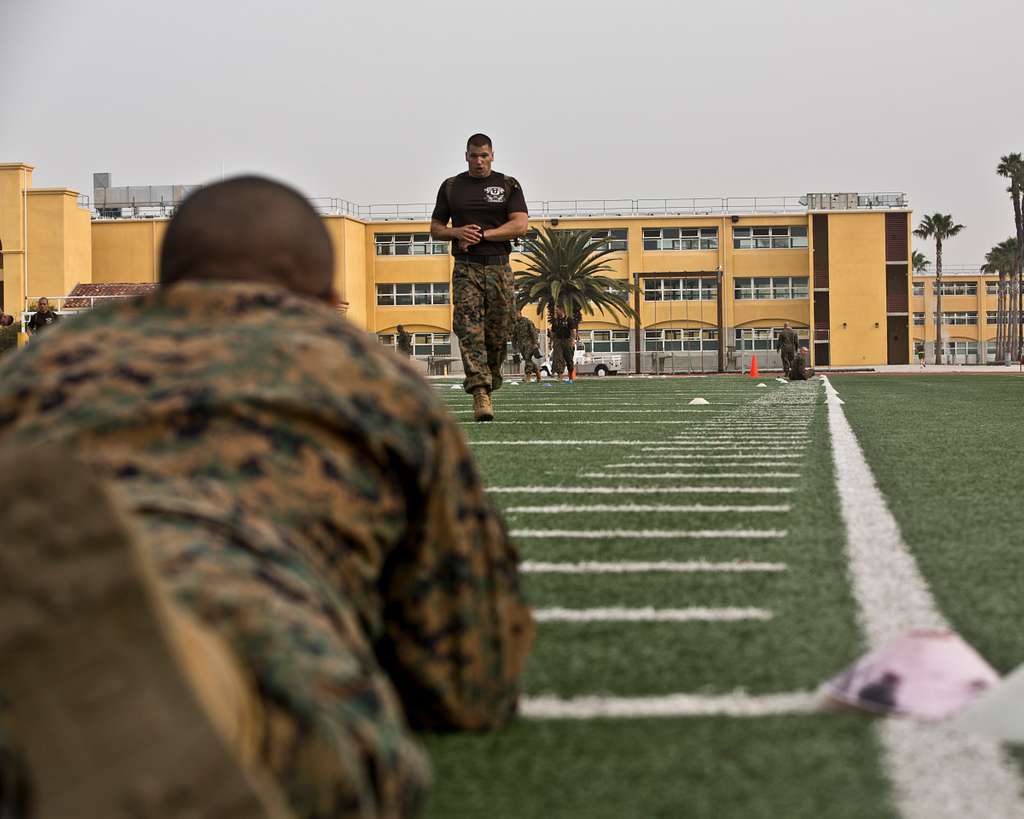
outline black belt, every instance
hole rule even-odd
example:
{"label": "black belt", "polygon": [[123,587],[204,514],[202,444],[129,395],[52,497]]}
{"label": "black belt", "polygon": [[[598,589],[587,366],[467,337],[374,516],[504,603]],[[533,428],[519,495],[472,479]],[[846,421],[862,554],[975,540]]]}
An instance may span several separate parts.
{"label": "black belt", "polygon": [[460,254],[454,254],[455,261],[466,262],[487,265],[494,265],[507,264],[509,260],[509,255],[494,255],[488,256],[482,255]]}

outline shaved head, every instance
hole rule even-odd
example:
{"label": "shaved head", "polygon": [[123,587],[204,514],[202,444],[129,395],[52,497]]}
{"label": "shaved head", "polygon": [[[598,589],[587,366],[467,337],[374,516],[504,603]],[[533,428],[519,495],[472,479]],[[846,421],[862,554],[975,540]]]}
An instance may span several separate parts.
{"label": "shaved head", "polygon": [[204,187],[186,198],[168,225],[160,254],[160,282],[164,287],[186,280],[221,280],[262,282],[281,286],[299,294],[332,302],[336,299],[333,288],[334,265],[332,245],[321,218],[302,195],[288,186],[257,176],[240,176]]}

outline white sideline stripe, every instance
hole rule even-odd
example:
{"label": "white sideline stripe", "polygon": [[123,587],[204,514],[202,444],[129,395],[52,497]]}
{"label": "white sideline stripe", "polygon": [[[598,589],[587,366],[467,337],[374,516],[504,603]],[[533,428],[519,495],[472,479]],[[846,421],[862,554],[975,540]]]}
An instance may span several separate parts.
{"label": "white sideline stripe", "polygon": [[[765,456],[755,455],[660,455],[657,457],[669,461],[719,461],[727,459],[739,459],[743,458],[750,459],[762,458]],[[786,458],[791,459],[804,457],[801,455],[787,455],[782,452],[778,455],[773,455],[772,458]],[[651,457],[648,455],[628,455],[627,458],[635,458],[641,460]],[[678,447],[673,447],[672,451],[678,451]],[[652,447],[645,446],[644,452]]]}
{"label": "white sideline stripe", "polygon": [[495,493],[528,494],[607,494],[611,495],[624,494],[710,494],[729,493],[752,494],[790,494],[795,490],[785,487],[690,486],[672,487],[659,487],[621,486],[615,487],[593,486],[531,485],[529,486],[502,486],[488,487],[488,492]]}
{"label": "white sideline stripe", "polygon": [[[692,455],[697,448],[693,447],[671,446],[646,446],[641,448],[641,452],[677,453],[673,455],[669,454],[660,457],[685,459],[700,458],[713,459],[774,457],[783,458],[801,458],[801,454],[793,454],[793,447],[787,447],[784,452],[774,453],[774,449],[767,450],[773,453],[769,456],[762,454],[757,454],[757,450],[764,450],[764,447],[747,447],[746,449],[755,451],[749,454],[730,452],[726,454],[713,454],[713,452],[698,452]],[[639,458],[650,457],[647,455],[626,456]],[[735,447],[725,448],[718,447],[717,449],[735,449]],[[689,454],[678,454],[684,451]]]}
{"label": "white sideline stripe", "polygon": [[596,445],[600,446],[611,445],[638,445],[652,442],[645,440],[600,440],[558,439],[560,440],[500,441],[470,441],[469,443],[474,446],[527,446],[534,445],[539,446],[562,445]]}
{"label": "white sideline stripe", "polygon": [[790,461],[716,461],[695,460],[686,462],[670,461],[614,463],[605,465],[606,469],[628,469],[652,468],[706,467],[720,468],[725,467],[733,468],[738,467],[791,467],[795,465]]}
{"label": "white sideline stripe", "polygon": [[[841,511],[847,530],[847,553],[861,624],[872,648],[913,628],[948,629],[949,625],[938,608],[875,481],[839,401],[838,395],[826,376],[824,380]],[[887,719],[877,725],[898,809],[904,819],[982,819],[1024,816],[1018,771],[996,739],[961,734],[944,724],[926,725],[903,719]]]}
{"label": "white sideline stripe", "polygon": [[628,478],[638,480],[651,480],[683,478],[706,478],[710,479],[729,478],[778,478],[795,479],[800,477],[800,473],[790,472],[729,472],[711,473],[703,471],[699,472],[667,472],[656,475],[643,475],[626,472],[579,472],[579,477],[594,479]]}
{"label": "white sideline stripe", "polygon": [[786,530],[726,529],[692,530],[628,530],[624,529],[598,530],[519,529],[510,531],[510,537],[524,539],[547,538],[610,539],[630,538],[641,539],[671,539],[676,538],[699,539],[739,538],[750,539],[777,539],[786,537]]}
{"label": "white sideline stripe", "polygon": [[606,608],[578,609],[557,608],[537,609],[533,611],[534,619],[539,623],[550,622],[729,622],[747,620],[770,620],[773,616],[770,610],[755,608],[716,608],[696,607],[672,609],[608,607]]}
{"label": "white sideline stripe", "polygon": [[755,562],[750,561],[712,562],[700,560],[696,561],[631,561],[613,562],[585,561],[573,563],[559,562],[525,561],[520,566],[520,570],[525,573],[555,573],[566,574],[667,572],[672,573],[717,572],[781,572],[787,570],[787,565],[783,563]]}
{"label": "white sideline stripe", "polygon": [[672,694],[661,696],[637,697],[611,697],[587,696],[564,699],[554,696],[525,697],[520,701],[520,712],[524,718],[539,720],[576,719],[727,716],[739,718],[812,713],[820,708],[820,698],[814,692],[799,692],[753,695],[739,691],[726,695]]}
{"label": "white sideline stripe", "polygon": [[[565,408],[563,404],[558,404],[562,409],[543,410],[510,408],[503,404],[499,404],[497,408],[501,414],[525,414],[529,413],[548,414],[653,414],[681,414],[703,412],[708,412],[711,410],[699,409],[685,409],[677,408],[655,409],[587,409]],[[473,409],[448,410],[453,414],[473,414]],[[531,407],[537,405],[531,403]]]}
{"label": "white sideline stripe", "polygon": [[547,513],[579,513],[602,512],[635,513],[673,512],[682,513],[714,513],[718,512],[745,513],[785,513],[790,511],[790,505],[718,505],[696,504],[683,505],[667,504],[593,504],[579,505],[557,504],[555,505],[527,506],[510,507],[504,510],[506,514]]}
{"label": "white sideline stripe", "polygon": [[[606,420],[574,420],[570,422],[563,420],[535,420],[531,419],[515,420],[506,420],[502,418],[502,413],[499,407],[496,411],[496,419],[490,424],[495,425],[507,424],[512,425],[556,425],[565,426],[568,422],[574,426],[589,425],[616,425],[620,426],[653,425],[689,425],[692,421],[684,420],[661,419]],[[470,428],[477,428],[474,423]]]}

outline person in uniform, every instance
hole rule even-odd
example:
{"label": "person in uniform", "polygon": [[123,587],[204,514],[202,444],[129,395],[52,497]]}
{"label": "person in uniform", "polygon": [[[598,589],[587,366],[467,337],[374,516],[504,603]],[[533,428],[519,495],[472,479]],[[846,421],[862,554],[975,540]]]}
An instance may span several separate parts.
{"label": "person in uniform", "polygon": [[36,312],[31,317],[26,326],[29,337],[37,335],[45,328],[55,324],[60,320],[60,316],[50,308],[48,300],[45,296],[38,299]]}
{"label": "person in uniform", "polygon": [[469,170],[444,181],[440,187],[431,219],[431,238],[453,242],[453,328],[458,339],[465,373],[464,389],[473,395],[475,421],[491,421],[494,416],[491,393],[500,388],[502,381],[500,370],[511,334],[514,314],[513,274],[509,264],[510,240],[524,236],[528,227],[528,211],[523,190],[517,180],[491,169],[494,156],[490,137],[476,133],[468,139],[465,156]]}
{"label": "person in uniform", "polygon": [[413,355],[412,335],[406,331],[403,325],[399,324],[397,327],[397,350],[409,358]]}
{"label": "person in uniform", "polygon": [[806,347],[801,347],[790,365],[788,376],[790,381],[799,380],[807,380],[814,376],[814,371],[806,368],[806,362],[809,351]]}
{"label": "person in uniform", "polygon": [[535,360],[539,356],[538,339],[538,329],[529,318],[523,315],[521,310],[518,309],[516,321],[514,325],[512,339],[514,352],[520,356],[524,363],[524,382],[529,383],[532,376],[539,384],[541,376]]}
{"label": "person in uniform", "polygon": [[788,377],[799,343],[796,333],[792,329],[787,321],[776,339],[776,350],[780,353],[783,367],[784,375]]}
{"label": "person in uniform", "polygon": [[552,345],[552,365],[556,374],[560,379],[564,371],[570,380],[574,379],[575,375],[574,359],[576,343],[578,339],[578,332],[579,320],[577,316],[570,316],[560,307],[556,307],[550,323],[549,335]]}
{"label": "person in uniform", "polygon": [[[39,817],[184,816],[209,819],[415,816],[421,810],[431,777],[427,757],[409,730],[491,730],[512,718],[534,627],[521,592],[517,553],[484,489],[466,440],[429,385],[411,367],[336,314],[331,243],[319,216],[298,192],[260,177],[240,177],[202,188],[186,199],[169,225],[161,248],[159,289],[139,298],[108,303],[63,323],[0,365],[0,498],[6,521],[0,561],[0,735],[27,761]],[[0,782],[0,795],[26,801],[23,788]]]}

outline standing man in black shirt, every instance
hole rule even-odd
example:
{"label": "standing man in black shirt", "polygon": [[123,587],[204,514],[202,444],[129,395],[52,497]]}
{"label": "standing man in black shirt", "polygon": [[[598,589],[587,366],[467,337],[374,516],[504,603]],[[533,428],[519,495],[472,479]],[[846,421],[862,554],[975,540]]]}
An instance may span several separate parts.
{"label": "standing man in black shirt", "polygon": [[58,314],[50,309],[47,297],[40,297],[37,303],[37,310],[30,319],[26,326],[30,337],[41,331],[43,328],[56,323],[60,318]]}
{"label": "standing man in black shirt", "polygon": [[465,373],[464,388],[474,397],[474,416],[477,421],[491,421],[494,416],[490,393],[500,387],[502,380],[500,372],[515,315],[513,275],[509,262],[510,240],[524,236],[528,228],[528,211],[522,188],[514,178],[492,170],[493,152],[490,138],[483,134],[475,134],[468,139],[465,157],[469,170],[446,180],[440,187],[431,221],[431,238],[452,241],[455,260],[453,276],[453,324],[459,343]]}

